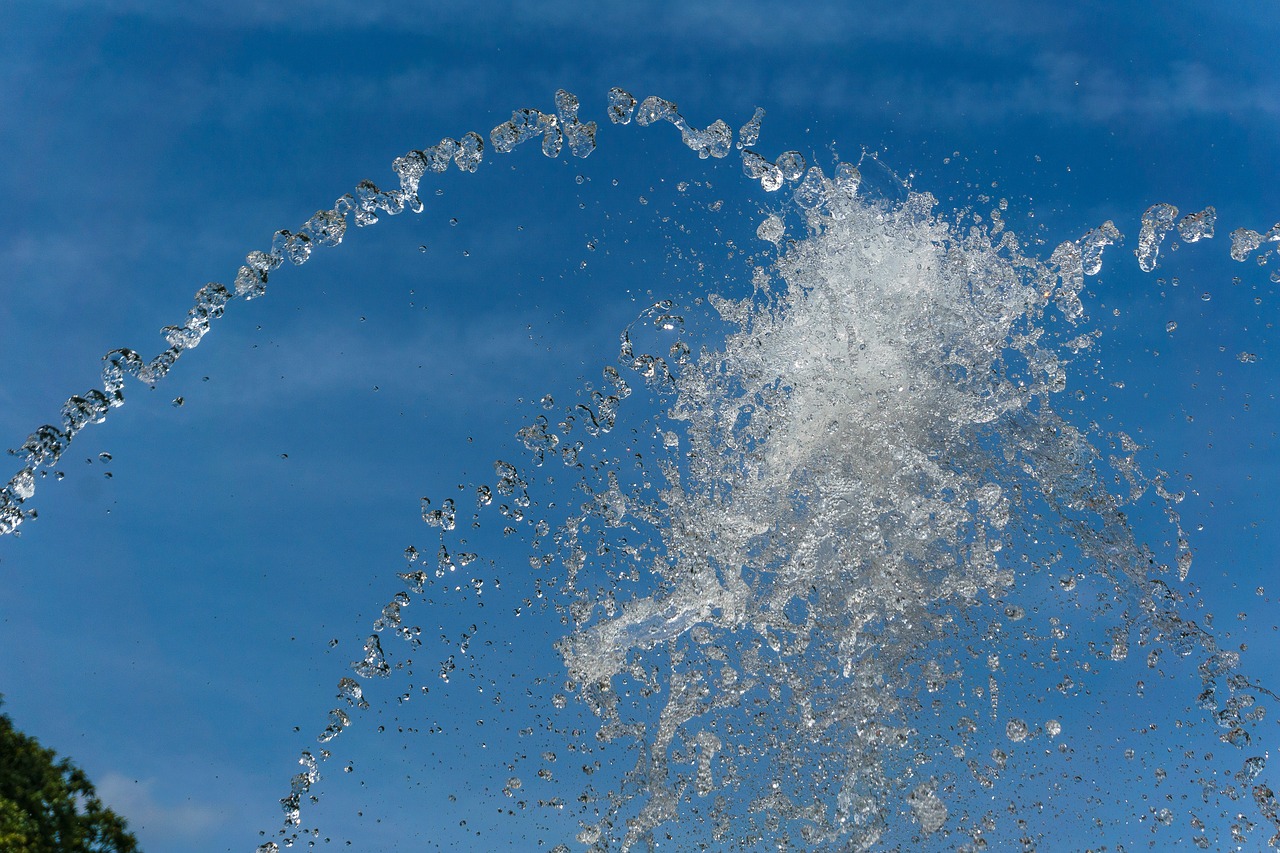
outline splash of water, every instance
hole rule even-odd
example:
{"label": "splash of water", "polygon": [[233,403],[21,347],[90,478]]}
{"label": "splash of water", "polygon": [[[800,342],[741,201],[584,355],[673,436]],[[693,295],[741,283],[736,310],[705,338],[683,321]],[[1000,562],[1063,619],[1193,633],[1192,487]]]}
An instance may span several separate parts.
{"label": "splash of water", "polygon": [[[927,192],[891,201],[864,192],[860,164],[835,163],[829,176],[794,150],[770,159],[757,152],[762,109],[736,133],[743,171],[767,193],[789,188],[786,202],[762,214],[756,235],[776,252],[754,269],[750,295],[707,295],[728,330],[719,344],[696,352],[680,337],[656,350],[641,341],[640,325],[678,332],[683,322],[672,303],[659,303],[623,334],[619,365],[555,426],[543,416],[519,431],[535,469],[556,458],[579,474],[584,501],[560,517],[534,517],[530,495],[550,482],[499,461],[493,482],[477,489],[477,514],[501,510],[503,523],[531,529],[542,568],[558,561],[565,575],[557,596],[571,627],[560,643],[568,685],[599,719],[598,741],[631,743],[639,758],[614,791],[588,799],[578,843],[593,849],[633,849],[673,824],[710,842],[870,849],[909,837],[895,816],[906,813],[923,836],[982,847],[989,816],[962,808],[957,778],[991,788],[1020,744],[1061,735],[1059,720],[1030,721],[1001,707],[1020,687],[1008,661],[1028,649],[1004,627],[1033,618],[1014,600],[1028,581],[1069,564],[1064,589],[1086,576],[1114,609],[1104,658],[1121,663],[1135,644],[1157,659],[1164,648],[1195,662],[1203,691],[1198,698],[1224,743],[1241,750],[1235,775],[1203,786],[1227,801],[1252,800],[1265,821],[1277,823],[1276,800],[1258,778],[1266,760],[1252,744],[1262,689],[1238,672],[1238,657],[1184,615],[1171,576],[1186,580],[1192,556],[1165,473],[1143,469],[1133,440],[1075,424],[1059,402],[1075,371],[1087,370],[1095,332],[1087,328],[1081,293],[1121,234],[1111,221],[1055,248],[1047,263],[1030,256],[997,216],[985,230],[946,218]],[[78,432],[123,403],[127,375],[154,386],[236,298],[256,299],[275,270],[343,240],[349,220],[362,227],[406,210],[420,213],[419,182],[430,173],[479,168],[486,142],[473,132],[395,160],[399,189],[383,191],[367,180],[295,231],[277,231],[269,250],[249,253],[232,286],[206,284],[184,322],[164,329],[167,348],[149,361],[126,348],[105,355],[102,387],[67,400],[59,426],[43,425],[23,443],[24,465],[0,493],[0,533],[12,532],[28,517],[39,471],[54,465]],[[388,601],[337,693],[346,706],[334,707],[283,800],[286,845],[294,842],[330,746],[368,706],[366,688],[394,675],[380,636],[421,643],[400,614],[454,566],[477,558],[454,542],[459,507],[449,500],[423,506],[423,519],[441,535],[435,573],[411,547],[401,590]],[[577,98],[561,90],[552,113],[521,109],[488,136],[498,154],[536,140],[547,156],[591,154],[599,128],[579,120]],[[725,158],[736,146],[727,123],[693,126],[670,101],[611,90],[606,113],[613,124],[670,122],[699,158]],[[651,427],[658,446],[634,471],[622,470],[607,443],[634,385],[667,410]],[[1142,271],[1155,270],[1162,241],[1175,231],[1187,244],[1214,237],[1214,208],[1179,218],[1175,207],[1160,203],[1143,214],[1135,253]],[[1163,554],[1140,542],[1125,512],[1151,492],[1163,506],[1176,542]],[[1264,232],[1236,229],[1231,255],[1241,262],[1280,233]],[[993,732],[1004,740],[980,763],[972,746]],[[973,696],[989,705],[990,723],[974,720]],[[1057,616],[1048,615],[1043,639],[1059,640]],[[1040,642],[1045,664],[1060,663]]]}
{"label": "splash of water", "polygon": [[[1084,277],[1100,274],[1104,249],[1124,239],[1111,221],[1055,248],[1047,264],[1027,255],[997,215],[985,231],[941,216],[928,193],[891,202],[862,194],[859,165],[837,162],[830,178],[794,151],[770,160],[753,150],[764,113],[759,110],[737,135],[745,174],[769,193],[790,185],[790,205],[761,217],[756,236],[777,248],[775,261],[755,268],[751,297],[708,296],[729,331],[721,344],[695,355],[681,338],[657,348],[640,341],[651,328],[679,332],[684,320],[671,302],[656,303],[623,333],[619,361],[585,403],[566,410],[557,428],[543,415],[518,432],[536,467],[557,458],[584,476],[576,486],[589,500],[555,522],[523,516],[534,494],[555,495],[551,477],[536,478],[504,462],[496,465],[504,520],[533,526],[536,570],[557,562],[565,572],[559,599],[572,628],[559,645],[569,677],[565,683],[599,717],[598,742],[630,744],[637,763],[607,795],[585,795],[578,843],[592,850],[629,849],[677,832],[685,845],[737,843],[865,850],[913,838],[894,817],[905,809],[922,836],[979,850],[991,834],[992,814],[963,809],[956,778],[967,773],[979,789],[992,788],[1011,758],[1007,749],[1063,734],[1059,719],[1031,722],[1009,712],[1026,676],[1001,660],[1026,656],[1027,640],[1040,639],[1045,663],[1059,664],[1060,619],[1050,615],[1043,636],[1002,634],[1003,625],[1028,620],[1023,606],[1002,603],[1030,580],[1070,562],[1060,585],[1070,591],[1083,576],[1102,591],[1095,615],[1107,637],[1104,659],[1125,661],[1132,643],[1148,650],[1148,667],[1167,649],[1198,662],[1201,701],[1225,742],[1246,751],[1261,714],[1251,709],[1266,691],[1236,672],[1238,656],[1182,615],[1167,573],[1185,581],[1192,555],[1164,472],[1143,473],[1133,439],[1075,426],[1057,404],[1074,368],[1088,372],[1096,332],[1084,327]],[[696,130],[663,98],[636,99],[616,88],[608,99],[613,123],[669,121],[699,157],[725,156],[730,150],[727,124]],[[659,447],[628,474],[605,439],[633,391],[632,381],[668,410],[650,429]],[[1173,228],[1187,244],[1214,236],[1214,208],[1185,216],[1164,203],[1144,213],[1136,254],[1143,271],[1155,270],[1161,244]],[[1227,783],[1199,775],[1201,787],[1228,802],[1249,798],[1272,824],[1277,810],[1268,786],[1255,783],[1266,759],[1254,750]],[[1125,511],[1150,492],[1163,507],[1177,543],[1164,559],[1136,538]],[[965,685],[989,703],[990,724],[979,724],[967,709]],[[1004,740],[983,763],[969,756],[982,731]],[[423,514],[443,534],[453,528],[454,506]],[[431,577],[418,571],[400,575],[419,593]],[[789,237],[786,208],[801,231]],[[1173,822],[1167,808],[1153,822]]]}
{"label": "splash of water", "polygon": [[[639,792],[591,827],[598,849],[632,848],[670,824],[686,826],[698,811],[687,803],[713,795],[711,837],[869,849],[902,833],[891,824],[904,799],[922,834],[984,842],[980,815],[951,817],[938,789],[948,754],[959,758],[976,727],[963,698],[923,715],[924,699],[953,681],[979,680],[990,700],[991,726],[1013,744],[1062,731],[1056,719],[1039,728],[999,708],[1000,695],[1019,688],[1019,677],[1000,658],[1026,655],[1027,645],[1008,642],[986,612],[1065,558],[1060,541],[1123,614],[1111,627],[1108,659],[1125,660],[1130,644],[1197,656],[1206,698],[1224,742],[1247,748],[1257,691],[1234,671],[1239,657],[1180,614],[1164,574],[1188,575],[1191,553],[1163,473],[1143,474],[1128,435],[1089,434],[1060,414],[1057,399],[1095,336],[1081,327],[1083,275],[1101,271],[1101,248],[1122,239],[1112,222],[1055,249],[1047,265],[1025,255],[1009,231],[969,229],[938,215],[931,195],[912,192],[901,204],[860,197],[857,167],[839,163],[833,180],[811,167],[793,193],[806,232],[789,241],[780,217],[768,215],[757,234],[782,250],[771,269],[757,268],[754,297],[712,301],[733,330],[720,347],[695,358],[680,350],[673,365],[636,352],[626,336],[621,359],[654,386],[670,406],[659,492],[647,501],[625,496],[612,469],[595,488],[593,506],[561,527],[575,630],[560,644],[570,676],[601,719],[604,738],[635,739],[641,756],[631,778]],[[582,527],[601,523],[654,546],[652,561],[633,560],[652,592],[612,590],[605,600],[580,544]],[[1135,538],[1125,511],[1149,490],[1156,492],[1178,536],[1169,564]],[[1266,816],[1275,812],[1268,788],[1251,784],[1264,758],[1244,756],[1236,787],[1218,786],[1229,800],[1252,795]],[[1176,208],[1145,215],[1141,252],[1155,257],[1149,221],[1173,221]],[[991,768],[964,765],[981,782],[999,775],[1009,755],[997,747]],[[1212,208],[1183,227],[1197,239],[1211,235]],[[966,656],[988,664],[979,676],[958,652],[962,636],[976,641]],[[1001,613],[1007,623],[1026,619],[1025,609],[1012,604]],[[626,701],[646,686],[666,702]],[[748,159],[747,172],[769,186],[775,179]],[[1115,495],[1109,479],[1130,487]]]}

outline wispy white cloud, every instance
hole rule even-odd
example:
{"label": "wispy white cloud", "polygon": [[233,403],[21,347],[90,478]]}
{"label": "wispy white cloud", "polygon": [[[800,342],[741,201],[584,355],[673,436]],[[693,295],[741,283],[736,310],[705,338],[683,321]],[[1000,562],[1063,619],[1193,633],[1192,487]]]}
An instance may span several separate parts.
{"label": "wispy white cloud", "polygon": [[[1194,45],[1165,49],[1135,64],[1131,52],[1114,53],[1099,37],[1099,27],[1124,23],[1068,6],[1043,15],[1027,14],[1012,0],[990,0],[978,14],[970,5],[907,0],[870,4],[818,3],[791,5],[757,2],[727,5],[709,0],[651,4],[643,8],[608,4],[585,15],[577,4],[505,4],[501,10],[454,6],[406,11],[403,3],[378,0],[280,5],[224,0],[161,5],[143,0],[112,0],[92,7],[96,14],[135,15],[184,26],[244,29],[280,27],[301,35],[342,29],[419,34],[475,46],[473,62],[444,61],[428,43],[387,68],[317,61],[304,67],[284,64],[273,52],[247,64],[176,66],[157,79],[149,70],[106,64],[74,79],[74,86],[111,111],[152,116],[156,102],[167,104],[162,120],[177,126],[212,125],[238,135],[275,114],[299,121],[349,122],[351,116],[377,112],[388,119],[425,113],[467,115],[525,107],[494,95],[512,89],[512,67],[521,68],[520,85],[551,91],[589,66],[671,87],[671,91],[645,92],[681,100],[683,93],[708,89],[707,67],[717,68],[713,87],[764,103],[901,118],[922,123],[972,122],[1041,116],[1098,124],[1129,115],[1154,123],[1199,116],[1274,123],[1280,110],[1280,82],[1244,52],[1232,68],[1212,66]],[[693,57],[687,62],[653,62],[663,52]],[[1222,40],[1230,22],[1217,21],[1213,37]],[[1195,22],[1189,18],[1178,32],[1189,38]],[[55,0],[67,9],[81,8],[80,0]],[[455,136],[473,127],[446,128]]]}
{"label": "wispy white cloud", "polygon": [[179,792],[158,793],[156,779],[134,779],[116,772],[107,772],[96,784],[98,796],[114,810],[126,818],[132,831],[150,846],[169,849],[198,849],[200,841],[208,836],[211,830],[227,819],[224,809],[212,805],[194,802]]}
{"label": "wispy white cloud", "polygon": [[638,52],[657,46],[642,40],[660,39],[670,43],[710,42],[723,48],[798,47],[876,40],[908,41],[915,44],[962,41],[987,45],[1061,30],[1089,21],[1089,14],[1056,5],[1052,14],[1026,15],[1025,4],[1012,0],[991,0],[979,11],[964,3],[944,7],[930,0],[882,0],[852,4],[838,0],[789,4],[751,0],[728,5],[718,0],[665,0],[643,4],[602,4],[585,11],[581,3],[500,1],[486,4],[406,4],[397,0],[306,0],[289,4],[267,4],[245,0],[191,0],[185,3],[157,3],[152,0],[44,0],[49,5],[70,10],[228,28],[281,27],[302,33],[339,27],[346,30],[372,28],[419,34],[443,34],[490,29],[570,32],[603,41],[634,41]]}
{"label": "wispy white cloud", "polygon": [[799,109],[808,108],[870,118],[892,114],[902,123],[928,128],[943,128],[956,125],[998,125],[1017,120],[1050,120],[1081,125],[1108,125],[1122,120],[1147,124],[1154,133],[1187,119],[1223,120],[1250,127],[1274,127],[1280,116],[1280,81],[1271,76],[1240,83],[1201,63],[1181,60],[1154,71],[1122,74],[1081,54],[1063,53],[1038,56],[1028,67],[1009,69],[1000,74],[959,73],[947,75],[878,68],[821,69],[798,66],[753,76],[751,82],[761,101]]}

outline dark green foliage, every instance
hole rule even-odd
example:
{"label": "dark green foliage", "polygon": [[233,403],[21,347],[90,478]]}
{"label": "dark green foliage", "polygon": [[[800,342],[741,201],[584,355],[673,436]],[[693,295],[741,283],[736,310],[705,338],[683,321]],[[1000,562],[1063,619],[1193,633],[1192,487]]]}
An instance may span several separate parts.
{"label": "dark green foliage", "polygon": [[41,746],[38,741],[16,730],[8,716],[0,713],[0,851],[7,853],[137,853],[137,841],[127,830],[125,820],[103,805],[85,773],[65,758],[59,761],[54,751]]}

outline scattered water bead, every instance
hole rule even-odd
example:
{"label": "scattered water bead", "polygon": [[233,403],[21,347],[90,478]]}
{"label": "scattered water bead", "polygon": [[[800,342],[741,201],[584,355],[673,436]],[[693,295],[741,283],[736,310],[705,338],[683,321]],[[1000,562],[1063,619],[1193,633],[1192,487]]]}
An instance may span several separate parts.
{"label": "scattered water bead", "polygon": [[29,468],[21,470],[15,474],[8,485],[8,489],[17,496],[18,500],[26,500],[33,496],[35,491],[35,482],[34,471]]}
{"label": "scattered water bead", "polygon": [[[420,151],[412,151],[393,160],[392,167],[400,179],[400,196],[413,213],[420,213],[423,209],[423,204],[418,195],[418,191],[421,179],[429,168],[424,154]],[[309,255],[309,244],[307,250]]]}
{"label": "scattered water bead", "polygon": [[[166,327],[165,332],[169,345],[179,349],[188,349],[196,347],[210,328],[211,322],[223,316],[226,304],[233,298],[224,286],[216,282],[210,282],[195,293],[195,305],[188,311],[187,319],[182,327]],[[309,253],[310,239],[306,238]]]}
{"label": "scattered water bead", "polygon": [[351,194],[355,202],[355,215],[357,228],[377,223],[379,211],[392,216],[403,213],[406,196],[397,190],[388,192],[379,189],[378,184],[371,181],[362,181],[356,184],[356,191]]}
{"label": "scattered water bead", "polygon": [[19,525],[28,518],[33,517],[33,511],[25,511],[20,508],[20,503],[26,499],[17,496],[14,485],[18,475],[15,475],[5,487],[0,490],[0,535],[6,535],[15,531]]}
{"label": "scattered water bead", "polygon": [[429,575],[425,571],[419,570],[400,574],[398,575],[413,592],[418,593],[422,593],[426,583],[429,579]]}
{"label": "scattered water bead", "polygon": [[453,156],[454,161],[459,169],[464,172],[475,172],[483,159],[484,141],[476,132],[468,132],[459,139],[457,150]]}
{"label": "scattered water bead", "polygon": [[1187,243],[1194,243],[1204,239],[1209,239],[1213,237],[1216,223],[1216,210],[1212,205],[1197,213],[1187,214],[1178,223],[1177,227],[1180,238]]}
{"label": "scattered water bead", "polygon": [[623,89],[614,86],[608,91],[607,112],[611,123],[625,125],[630,123],[633,111],[637,103],[636,99]]}
{"label": "scattered water bead", "polygon": [[1020,742],[1025,740],[1028,736],[1028,728],[1026,723],[1019,719],[1010,719],[1006,725],[1006,735],[1008,739],[1014,742]]}
{"label": "scattered water bead", "polygon": [[309,235],[313,244],[331,247],[339,245],[342,241],[347,227],[345,217],[337,210],[319,210],[302,226],[302,231]]}
{"label": "scattered water bead", "polygon": [[930,781],[921,784],[912,790],[908,798],[912,811],[913,816],[920,826],[922,831],[927,835],[933,834],[942,828],[946,822],[948,814],[948,808],[942,800],[936,795],[936,782]]}
{"label": "scattered water bead", "polygon": [[63,429],[68,435],[73,435],[85,426],[103,422],[111,406],[110,402],[104,393],[95,389],[87,392],[82,396],[73,396],[64,403],[61,414]]}
{"label": "scattered water bead", "polygon": [[732,134],[728,125],[722,120],[717,119],[705,129],[699,129],[687,126],[681,126],[682,138],[686,145],[697,153],[700,158],[705,158],[709,157],[720,158],[725,156],[729,153]]}
{"label": "scattered water bead", "polygon": [[390,667],[387,663],[377,634],[371,634],[366,640],[364,646],[365,658],[359,661],[352,662],[351,666],[357,675],[362,678],[387,677],[390,673]]}
{"label": "scattered water bead", "polygon": [[1177,328],[1179,324],[1175,321],[1168,321],[1165,326],[1165,331],[1169,333],[1174,332]]}
{"label": "scattered water bead", "polygon": [[1231,257],[1235,260],[1242,262],[1246,260],[1253,251],[1260,247],[1263,238],[1258,232],[1248,229],[1240,228],[1231,233],[1232,244],[1230,250]]}
{"label": "scattered water bead", "polygon": [[430,172],[443,173],[447,171],[449,164],[459,152],[460,146],[458,141],[450,137],[445,137],[439,143],[426,149],[421,152],[426,167]]}
{"label": "scattered water bead", "polygon": [[[321,743],[329,743],[340,734],[351,722],[349,717],[342,709],[332,709],[329,713],[329,723],[316,739]],[[362,702],[361,707],[368,707],[366,703]]]}
{"label": "scattered water bead", "polygon": [[444,530],[454,530],[456,525],[456,507],[452,499],[445,499],[439,509],[430,509],[431,500],[425,497],[421,499],[421,512],[423,520],[428,524],[434,527],[438,527]]}
{"label": "scattered water bead", "polygon": [[762,121],[765,115],[764,108],[756,107],[752,116],[739,130],[736,146],[739,150],[756,145],[758,140]]}
{"label": "scattered water bead", "polygon": [[1251,781],[1257,778],[1265,767],[1266,761],[1266,756],[1253,756],[1245,760],[1240,771],[1242,777],[1244,781]]}
{"label": "scattered water bead", "polygon": [[1045,730],[1050,738],[1055,738],[1061,733],[1062,727],[1060,722],[1055,719],[1051,719],[1045,722]]}
{"label": "scattered water bead", "polygon": [[[248,266],[256,271],[269,272],[278,269],[283,263],[284,257],[280,254],[255,250],[247,253],[245,261]],[[363,181],[357,187],[367,184],[372,187],[371,182]]]}
{"label": "scattered water bead", "polygon": [[1178,212],[1177,208],[1170,204],[1160,203],[1149,207],[1142,216],[1138,244],[1135,253],[1141,269],[1145,272],[1151,272],[1156,268],[1160,245],[1166,235],[1174,226]]}
{"label": "scattered water bead", "polygon": [[299,811],[299,806],[302,796],[308,792],[313,784],[319,779],[318,764],[314,756],[308,751],[303,751],[299,758],[298,763],[304,767],[304,771],[295,775],[292,779],[290,795],[280,801],[286,813],[286,824],[295,826],[300,824]]}
{"label": "scattered water bead", "polygon": [[798,181],[804,173],[807,165],[804,157],[797,151],[787,151],[778,156],[775,163],[786,181]]}
{"label": "scattered water bead", "polygon": [[[1056,267],[1059,281],[1053,292],[1055,305],[1068,321],[1077,322],[1083,314],[1084,308],[1079,296],[1084,284],[1084,268],[1079,244],[1072,242],[1064,242],[1055,249],[1050,258],[1050,263]],[[1091,343],[1091,339],[1082,336],[1082,343],[1086,346]],[[1077,349],[1084,347],[1071,347]]]}
{"label": "scattered water bead", "polygon": [[1082,271],[1087,275],[1097,275],[1101,272],[1103,251],[1106,246],[1115,244],[1121,240],[1123,236],[1111,220],[1107,220],[1102,225],[1087,232],[1080,241]]}
{"label": "scattered water bead", "polygon": [[826,202],[828,191],[828,181],[820,168],[816,166],[808,170],[803,181],[794,191],[793,198],[800,207],[806,210],[812,210],[821,206]]}
{"label": "scattered water bead", "polygon": [[677,115],[676,104],[656,96],[649,96],[640,104],[635,116],[637,123],[641,126],[648,126],[657,121],[665,120],[674,122]]}
{"label": "scattered water bead", "polygon": [[56,464],[71,441],[71,436],[56,427],[46,424],[33,431],[22,444],[20,449],[25,452],[28,471],[42,466],[51,467]]}
{"label": "scattered water bead", "polygon": [[579,101],[576,96],[560,88],[555,94],[555,104],[561,125],[572,155],[579,158],[585,158],[593,152],[596,145],[597,125],[595,121],[581,123],[578,117]]}
{"label": "scattered water bead", "polygon": [[744,174],[751,178],[759,180],[763,189],[767,192],[777,191],[782,185],[784,181],[782,171],[775,165],[753,151],[745,150],[741,154]]}
{"label": "scattered water bead", "polygon": [[831,213],[837,218],[844,218],[845,212],[843,208],[843,204],[849,202],[858,194],[862,181],[862,175],[857,166],[849,163],[839,162],[835,167],[831,183],[834,198],[842,203],[839,207],[833,207]]}
{"label": "scattered water bead", "polygon": [[1110,661],[1121,661],[1127,658],[1129,650],[1128,634],[1126,629],[1122,628],[1117,628],[1112,631],[1112,642],[1109,654]]}
{"label": "scattered water bead", "polygon": [[125,348],[109,351],[103,358],[102,377],[103,391],[112,407],[117,407],[123,404],[124,377],[128,375],[139,376],[143,369],[143,363],[141,358],[135,351]]}
{"label": "scattered water bead", "polygon": [[762,240],[778,245],[785,233],[785,227],[781,218],[772,214],[763,219],[757,229],[757,236]]}
{"label": "scattered water bead", "polygon": [[[402,600],[400,599],[394,600],[385,605],[382,610],[381,615],[373,624],[374,631],[382,631],[389,628],[394,628],[400,625],[401,621],[401,609],[407,601],[407,597]],[[397,594],[403,596],[403,593]]]}
{"label": "scattered water bead", "polygon": [[256,269],[249,266],[240,266],[234,281],[234,287],[236,296],[249,300],[259,297],[265,293],[268,275],[266,269]]}

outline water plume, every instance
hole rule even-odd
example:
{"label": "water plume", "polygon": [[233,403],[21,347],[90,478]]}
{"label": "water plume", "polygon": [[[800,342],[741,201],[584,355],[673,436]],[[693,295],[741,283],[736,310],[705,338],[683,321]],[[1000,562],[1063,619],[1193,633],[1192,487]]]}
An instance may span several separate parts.
{"label": "water plume", "polygon": [[[1036,543],[1070,541],[1073,557],[1124,611],[1111,628],[1110,660],[1124,660],[1130,642],[1205,656],[1206,678],[1228,691],[1212,705],[1226,741],[1249,743],[1238,710],[1253,703],[1246,684],[1229,676],[1236,658],[1172,607],[1165,564],[1133,535],[1124,510],[1150,490],[1158,492],[1179,541],[1170,562],[1183,580],[1191,555],[1162,472],[1141,473],[1129,437],[1089,434],[1059,414],[1057,399],[1095,338],[1081,323],[1082,252],[1097,275],[1103,246],[1123,239],[1111,222],[1055,249],[1048,265],[1025,255],[1012,233],[969,228],[941,217],[930,194],[911,192],[901,205],[858,196],[857,167],[838,163],[833,181],[811,167],[792,195],[805,231],[787,240],[776,214],[763,219],[758,235],[784,248],[770,269],[755,269],[755,294],[740,300],[710,299],[732,330],[721,347],[661,364],[624,339],[622,357],[669,405],[657,494],[647,502],[624,496],[613,470],[596,488],[593,509],[561,527],[575,628],[560,645],[571,680],[600,717],[603,738],[635,738],[641,754],[631,779],[641,793],[604,816],[591,834],[629,849],[670,823],[686,828],[698,810],[685,804],[714,793],[712,842],[740,839],[869,850],[887,839],[903,798],[923,834],[984,836],[977,815],[952,816],[936,791],[947,760],[975,730],[964,700],[923,713],[925,697],[973,678],[990,699],[990,726],[1017,744],[1032,734],[1027,722],[1004,713],[998,697],[1019,683],[998,661],[1026,651],[1002,637],[988,610],[1064,557]],[[614,583],[606,602],[579,541],[590,523],[627,530],[627,540],[652,542],[653,557],[634,561],[648,594]],[[923,730],[941,722],[960,736],[934,740],[934,757],[920,752]],[[981,650],[957,653],[977,625]],[[1117,496],[1105,484],[1118,473],[1131,488]],[[1012,604],[1001,614],[1013,623],[1028,615]],[[1103,456],[1110,441],[1123,456]]]}
{"label": "water plume", "polygon": [[[613,89],[604,107],[610,125],[672,125],[699,159],[721,160],[736,151],[745,177],[763,193],[740,286],[697,296],[715,315],[696,323],[671,299],[653,303],[621,335],[618,355],[572,406],[545,405],[517,434],[528,461],[496,461],[490,482],[472,484],[474,499],[422,500],[421,517],[438,543],[405,549],[399,588],[387,599],[328,709],[281,803],[286,825],[259,853],[297,844],[331,751],[370,708],[370,697],[413,666],[423,632],[405,619],[437,594],[479,604],[486,583],[459,573],[480,558],[463,536],[467,526],[527,536],[536,589],[562,616],[563,687],[549,703],[564,712],[571,693],[597,720],[595,731],[570,735],[573,751],[631,755],[604,792],[585,784],[572,798],[580,848],[629,850],[657,845],[869,850],[931,845],[976,851],[1020,832],[1025,845],[1046,837],[1041,797],[1001,777],[1036,748],[1059,779],[1075,775],[1059,716],[1032,717],[1031,684],[1069,695],[1103,666],[1126,666],[1136,648],[1151,671],[1183,658],[1199,683],[1194,701],[1231,757],[1231,773],[1180,765],[1207,803],[1254,803],[1254,818],[1229,818],[1233,840],[1273,832],[1280,823],[1255,733],[1272,693],[1240,672],[1239,656],[1189,617],[1183,590],[1193,550],[1178,508],[1182,495],[1128,434],[1080,422],[1063,402],[1068,388],[1097,369],[1085,285],[1118,255],[1123,233],[1109,220],[1037,258],[993,210],[982,227],[905,184],[901,197],[882,197],[866,187],[867,160],[811,164],[800,151],[760,154],[761,108],[734,131],[722,118],[698,128],[670,100]],[[295,230],[276,231],[267,250],[249,252],[229,286],[207,283],[183,322],[162,329],[167,347],[150,360],[125,347],[104,355],[101,387],[67,399],[58,422],[36,428],[20,449],[20,469],[0,492],[0,535],[30,520],[38,476],[56,463],[79,432],[122,404],[129,376],[154,387],[236,301],[263,297],[272,275],[386,216],[422,211],[421,182],[452,168],[474,173],[485,159],[533,141],[547,157],[591,155],[601,127],[581,119],[578,97],[560,90],[548,112],[526,107],[485,135],[473,130],[395,159],[396,189],[365,181]],[[1185,215],[1164,202],[1142,213],[1134,253],[1141,271],[1155,271],[1166,239],[1195,243],[1214,238],[1216,209]],[[1065,653],[1064,595],[1079,609],[1088,591],[1085,653]],[[1230,257],[1243,262],[1280,236],[1280,228],[1232,231]],[[1154,503],[1171,532],[1167,546],[1146,544],[1130,516]],[[471,625],[433,674],[448,685],[482,629]],[[981,804],[1003,782],[1019,789],[1003,818]],[[1191,817],[1197,847],[1212,844],[1200,816]],[[1151,812],[1154,826],[1170,826],[1176,815],[1167,806]],[[526,786],[513,775],[501,791],[513,800]]]}

